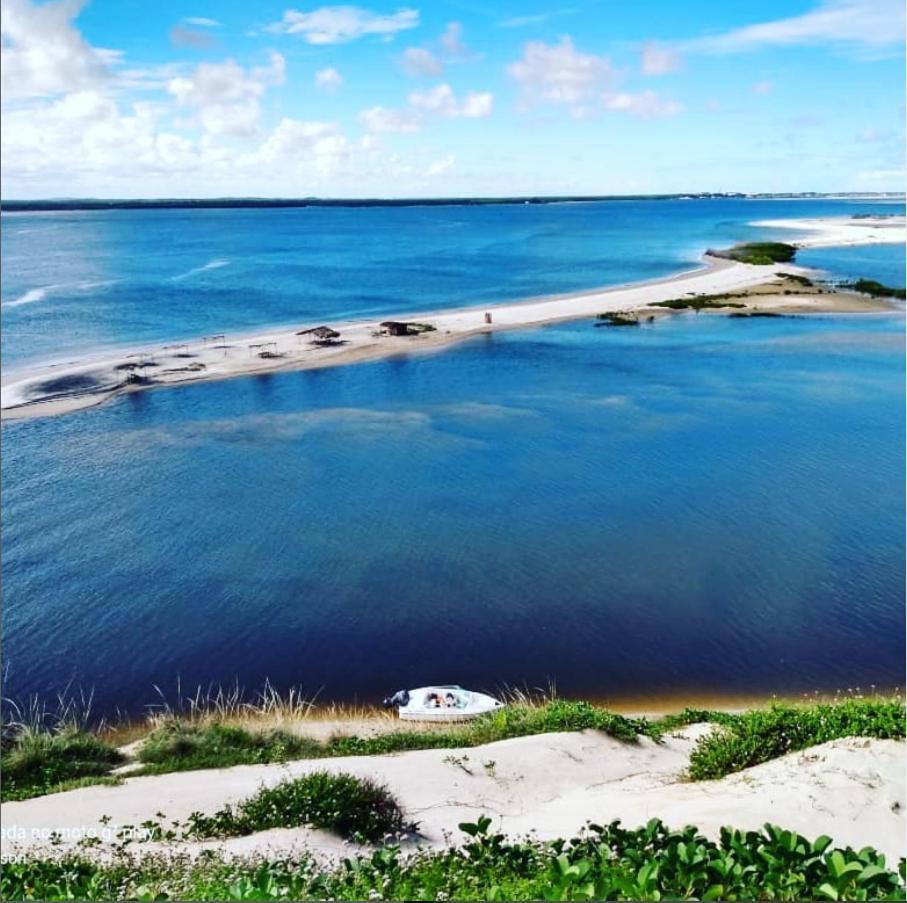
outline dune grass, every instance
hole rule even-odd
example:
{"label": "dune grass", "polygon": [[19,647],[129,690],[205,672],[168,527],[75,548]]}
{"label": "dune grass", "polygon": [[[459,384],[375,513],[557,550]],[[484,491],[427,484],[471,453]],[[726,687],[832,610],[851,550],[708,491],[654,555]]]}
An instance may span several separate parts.
{"label": "dune grass", "polygon": [[25,799],[95,783],[117,783],[116,779],[109,776],[111,769],[125,760],[123,755],[110,745],[92,734],[75,729],[64,729],[58,732],[46,730],[25,730],[6,740],[0,762],[0,801],[5,802]]}
{"label": "dune grass", "polygon": [[631,744],[648,731],[647,722],[618,715],[585,702],[554,699],[543,704],[515,703],[460,725],[453,725],[445,730],[395,730],[368,737],[336,735],[322,742],[275,731],[258,734],[245,728],[214,724],[196,725],[168,722],[153,730],[138,753],[145,774],[297,759],[376,755],[414,750],[472,747],[505,739],[542,733],[597,729]]}
{"label": "dune grass", "polygon": [[591,828],[578,838],[547,842],[511,840],[491,831],[491,818],[460,824],[466,843],[443,850],[402,853],[398,847],[385,847],[368,856],[352,857],[335,866],[321,866],[309,859],[230,858],[147,855],[136,858],[122,852],[116,860],[100,863],[74,855],[53,859],[30,859],[5,865],[0,880],[2,899],[153,900],[647,900],[672,899],[727,900],[904,900],[904,863],[898,870],[874,849],[834,849],[828,836],[813,840],[768,824],[761,832],[723,828],[717,841],[705,838],[694,826],[671,832],[656,818],[640,829],[626,830],[617,822]]}
{"label": "dune grass", "polygon": [[694,310],[732,308],[745,308],[746,304],[729,300],[734,298],[747,297],[740,293],[725,293],[723,294],[702,294],[656,302],[650,302],[648,307],[661,307],[676,310]]}

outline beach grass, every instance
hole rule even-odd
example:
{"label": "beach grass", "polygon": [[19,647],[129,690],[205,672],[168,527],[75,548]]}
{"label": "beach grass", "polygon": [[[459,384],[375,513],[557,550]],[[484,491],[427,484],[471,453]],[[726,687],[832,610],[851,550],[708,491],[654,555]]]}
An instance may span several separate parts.
{"label": "beach grass", "polygon": [[123,762],[125,757],[115,748],[95,735],[85,731],[64,729],[58,732],[46,730],[31,730],[23,731],[4,742],[4,750],[0,760],[0,802],[20,800],[98,783],[117,782],[108,775],[113,767]]}
{"label": "beach grass", "polygon": [[636,743],[639,735],[647,733],[647,722],[613,713],[585,702],[555,699],[539,702],[525,698],[468,722],[452,725],[440,730],[394,730],[367,736],[336,734],[323,741],[272,731],[257,734],[247,728],[210,724],[196,725],[170,721],[155,727],[138,752],[144,767],[139,773],[148,774],[274,761],[352,756],[366,756],[425,749],[466,748],[520,736],[590,729],[603,731],[625,742]]}
{"label": "beach grass", "polygon": [[353,856],[336,865],[320,865],[309,857],[279,859],[151,854],[137,857],[122,849],[116,857],[99,863],[77,853],[54,858],[28,858],[5,865],[0,880],[2,899],[149,900],[561,900],[585,899],[634,900],[685,899],[714,900],[904,900],[904,859],[899,868],[873,849],[833,848],[830,837],[809,838],[768,824],[760,832],[723,828],[717,840],[707,839],[695,826],[671,831],[657,818],[638,829],[626,829],[618,822],[592,826],[578,838],[550,841],[512,840],[492,831],[490,817],[459,824],[464,843],[438,851],[402,852],[398,846],[384,847],[367,856]]}

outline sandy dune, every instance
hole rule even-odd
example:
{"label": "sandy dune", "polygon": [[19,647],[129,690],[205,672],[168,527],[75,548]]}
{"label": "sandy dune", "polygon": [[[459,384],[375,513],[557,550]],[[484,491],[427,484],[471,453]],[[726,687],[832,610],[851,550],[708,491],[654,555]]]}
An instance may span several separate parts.
{"label": "sandy dune", "polygon": [[[605,823],[617,818],[634,827],[657,815],[671,826],[696,825],[713,838],[724,824],[755,830],[768,820],[812,837],[828,833],[838,845],[874,845],[893,860],[904,854],[905,744],[894,741],[851,739],[833,741],[714,782],[687,783],[682,777],[695,739],[711,727],[697,724],[659,745],[644,738],[634,747],[593,731],[524,737],[464,750],[428,750],[381,756],[342,758],[131,778],[120,787],[94,787],[3,805],[4,854],[51,848],[44,836],[52,829],[64,834],[63,850],[76,842],[80,830],[104,831],[103,816],[109,816],[108,830],[160,818],[184,820],[193,810],[210,813],[285,778],[320,769],[349,772],[385,782],[420,828],[422,845],[437,847],[462,837],[456,825],[487,813],[497,828],[515,837],[533,832],[540,838],[572,836],[589,820]],[[173,844],[166,848],[195,852],[208,846],[234,853],[284,854],[307,848],[324,855],[350,854],[349,847],[327,833],[305,829],[281,829],[223,842]],[[137,851],[163,848],[155,842],[134,845]]]}

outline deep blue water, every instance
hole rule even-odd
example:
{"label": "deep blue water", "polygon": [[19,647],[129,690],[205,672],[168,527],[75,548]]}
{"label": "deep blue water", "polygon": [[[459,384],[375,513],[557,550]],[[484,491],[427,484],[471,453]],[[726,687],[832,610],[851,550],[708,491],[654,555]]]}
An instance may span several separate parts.
{"label": "deep blue water", "polygon": [[577,203],[536,206],[170,210],[127,210],[4,214],[0,219],[2,243],[3,362],[7,366],[120,344],[147,344],[214,333],[245,331],[265,326],[429,310],[546,294],[658,277],[695,266],[703,249],[768,234],[790,239],[790,230],[765,231],[747,224],[767,218],[903,211],[903,204],[851,201],[767,201],[727,200]]}
{"label": "deep blue water", "polygon": [[[885,315],[745,320],[687,314],[638,329],[596,329],[586,322],[475,339],[443,354],[140,393],[91,411],[3,426],[3,640],[5,693],[50,695],[68,684],[94,688],[98,710],[137,709],[162,689],[213,682],[300,684],[326,698],[374,699],[398,687],[451,681],[479,687],[556,682],[562,693],[603,697],[808,691],[901,683],[904,659],[904,316]],[[136,324],[130,313],[115,316],[101,304],[92,341],[116,321],[120,340]],[[870,277],[896,265],[903,249],[887,246]],[[414,307],[434,307],[443,293],[438,294],[411,299]],[[352,265],[343,302],[352,310]],[[546,290],[570,288],[550,275]],[[560,231],[554,242],[568,248],[570,234]],[[400,283],[416,277],[402,265]],[[181,243],[203,242],[193,231]]]}

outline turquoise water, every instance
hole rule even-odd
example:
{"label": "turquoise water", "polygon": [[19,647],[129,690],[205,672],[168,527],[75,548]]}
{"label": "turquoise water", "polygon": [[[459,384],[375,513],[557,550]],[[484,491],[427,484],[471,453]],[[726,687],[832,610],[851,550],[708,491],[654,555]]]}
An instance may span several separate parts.
{"label": "turquoise water", "polygon": [[728,200],[576,203],[529,206],[171,210],[128,210],[7,214],[2,215],[2,356],[8,366],[116,345],[155,343],[222,332],[240,332],[264,326],[423,311],[554,293],[658,277],[696,266],[703,249],[763,235],[791,236],[790,230],[760,230],[747,224],[768,218],[902,211],[903,204],[850,201],[758,201]]}
{"label": "turquoise water", "polygon": [[[904,317],[896,314],[748,320],[688,314],[637,329],[597,329],[587,322],[479,338],[442,354],[141,393],[71,416],[5,424],[3,428],[3,640],[5,693],[49,695],[69,684],[94,689],[97,710],[137,709],[163,690],[212,683],[301,685],[325,698],[374,700],[401,686],[450,681],[483,688],[556,683],[562,693],[609,697],[694,693],[794,692],[901,683],[904,658]],[[133,313],[112,313],[102,302],[91,338],[136,339]],[[720,211],[702,232],[733,228]],[[891,246],[880,267],[895,266],[902,250]],[[676,212],[676,248],[682,247],[685,223]],[[582,268],[567,279],[601,279]],[[561,229],[555,243],[567,247],[571,235]],[[209,235],[211,260],[223,242]],[[401,268],[401,286],[415,269]]]}

